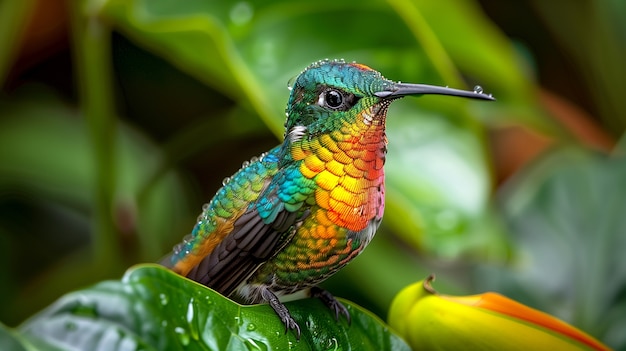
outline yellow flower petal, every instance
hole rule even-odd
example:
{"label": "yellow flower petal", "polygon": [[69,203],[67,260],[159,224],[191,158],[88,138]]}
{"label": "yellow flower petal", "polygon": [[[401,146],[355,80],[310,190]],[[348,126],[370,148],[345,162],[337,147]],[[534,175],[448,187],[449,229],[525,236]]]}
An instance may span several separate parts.
{"label": "yellow flower petal", "polygon": [[587,334],[556,318],[495,293],[487,293],[478,295],[458,297],[437,294],[430,286],[430,281],[434,278],[430,277],[426,281],[414,284],[402,290],[393,301],[389,316],[389,324],[408,341],[414,350],[610,350],[606,346]]}

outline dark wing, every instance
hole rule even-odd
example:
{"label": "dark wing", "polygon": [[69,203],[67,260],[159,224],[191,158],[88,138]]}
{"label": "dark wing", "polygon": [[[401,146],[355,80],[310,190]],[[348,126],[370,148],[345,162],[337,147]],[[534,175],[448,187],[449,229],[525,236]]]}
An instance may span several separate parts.
{"label": "dark wing", "polygon": [[227,235],[201,262],[188,273],[187,277],[216,290],[225,295],[229,295],[243,282],[264,262],[272,257],[291,240],[297,229],[308,213],[303,205],[306,198],[314,192],[312,183],[294,184],[294,178],[302,183],[302,175],[297,171],[284,170],[278,172],[269,185],[257,200],[249,206],[248,210],[235,220],[232,232]]}

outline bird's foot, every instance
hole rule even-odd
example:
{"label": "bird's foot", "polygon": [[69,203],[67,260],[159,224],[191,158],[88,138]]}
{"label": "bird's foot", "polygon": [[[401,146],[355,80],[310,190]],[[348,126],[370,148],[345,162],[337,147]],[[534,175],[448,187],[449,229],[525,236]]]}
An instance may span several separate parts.
{"label": "bird's foot", "polygon": [[349,325],[351,322],[351,318],[349,312],[345,306],[340,302],[329,292],[319,287],[315,286],[310,289],[310,293],[312,297],[316,297],[320,299],[324,304],[334,312],[336,320],[338,321],[340,314],[344,315]]}
{"label": "bird's foot", "polygon": [[284,304],[280,302],[277,296],[267,288],[265,286],[261,291],[261,295],[264,300],[269,304],[279,317],[285,326],[285,334],[290,330],[294,330],[296,337],[299,342],[300,339],[301,331],[299,326],[295,320],[294,320],[289,311]]}

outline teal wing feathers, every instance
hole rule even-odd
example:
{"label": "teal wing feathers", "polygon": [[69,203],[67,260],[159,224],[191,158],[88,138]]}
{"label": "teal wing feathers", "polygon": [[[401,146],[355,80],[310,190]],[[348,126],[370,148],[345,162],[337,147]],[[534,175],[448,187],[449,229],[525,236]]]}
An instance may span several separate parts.
{"label": "teal wing feathers", "polygon": [[296,162],[279,170],[280,148],[276,147],[257,161],[237,172],[211,201],[200,218],[190,237],[177,246],[171,256],[162,261],[163,264],[188,277],[225,294],[229,295],[261,265],[287,244],[308,212],[305,204],[314,190],[314,183],[301,175]]}

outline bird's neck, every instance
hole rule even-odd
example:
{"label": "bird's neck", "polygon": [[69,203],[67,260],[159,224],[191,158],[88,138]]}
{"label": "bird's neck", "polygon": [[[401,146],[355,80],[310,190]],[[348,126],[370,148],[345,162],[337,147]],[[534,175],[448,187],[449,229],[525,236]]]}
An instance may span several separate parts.
{"label": "bird's neck", "polygon": [[336,224],[356,232],[365,229],[371,220],[381,220],[384,207],[384,167],[387,140],[385,133],[384,115],[375,118],[363,112],[354,123],[346,123],[332,132],[302,139],[292,145],[291,155],[295,161],[300,161],[300,170],[303,176],[316,182],[317,188],[315,195],[316,203],[322,208],[328,210],[328,218]]}

